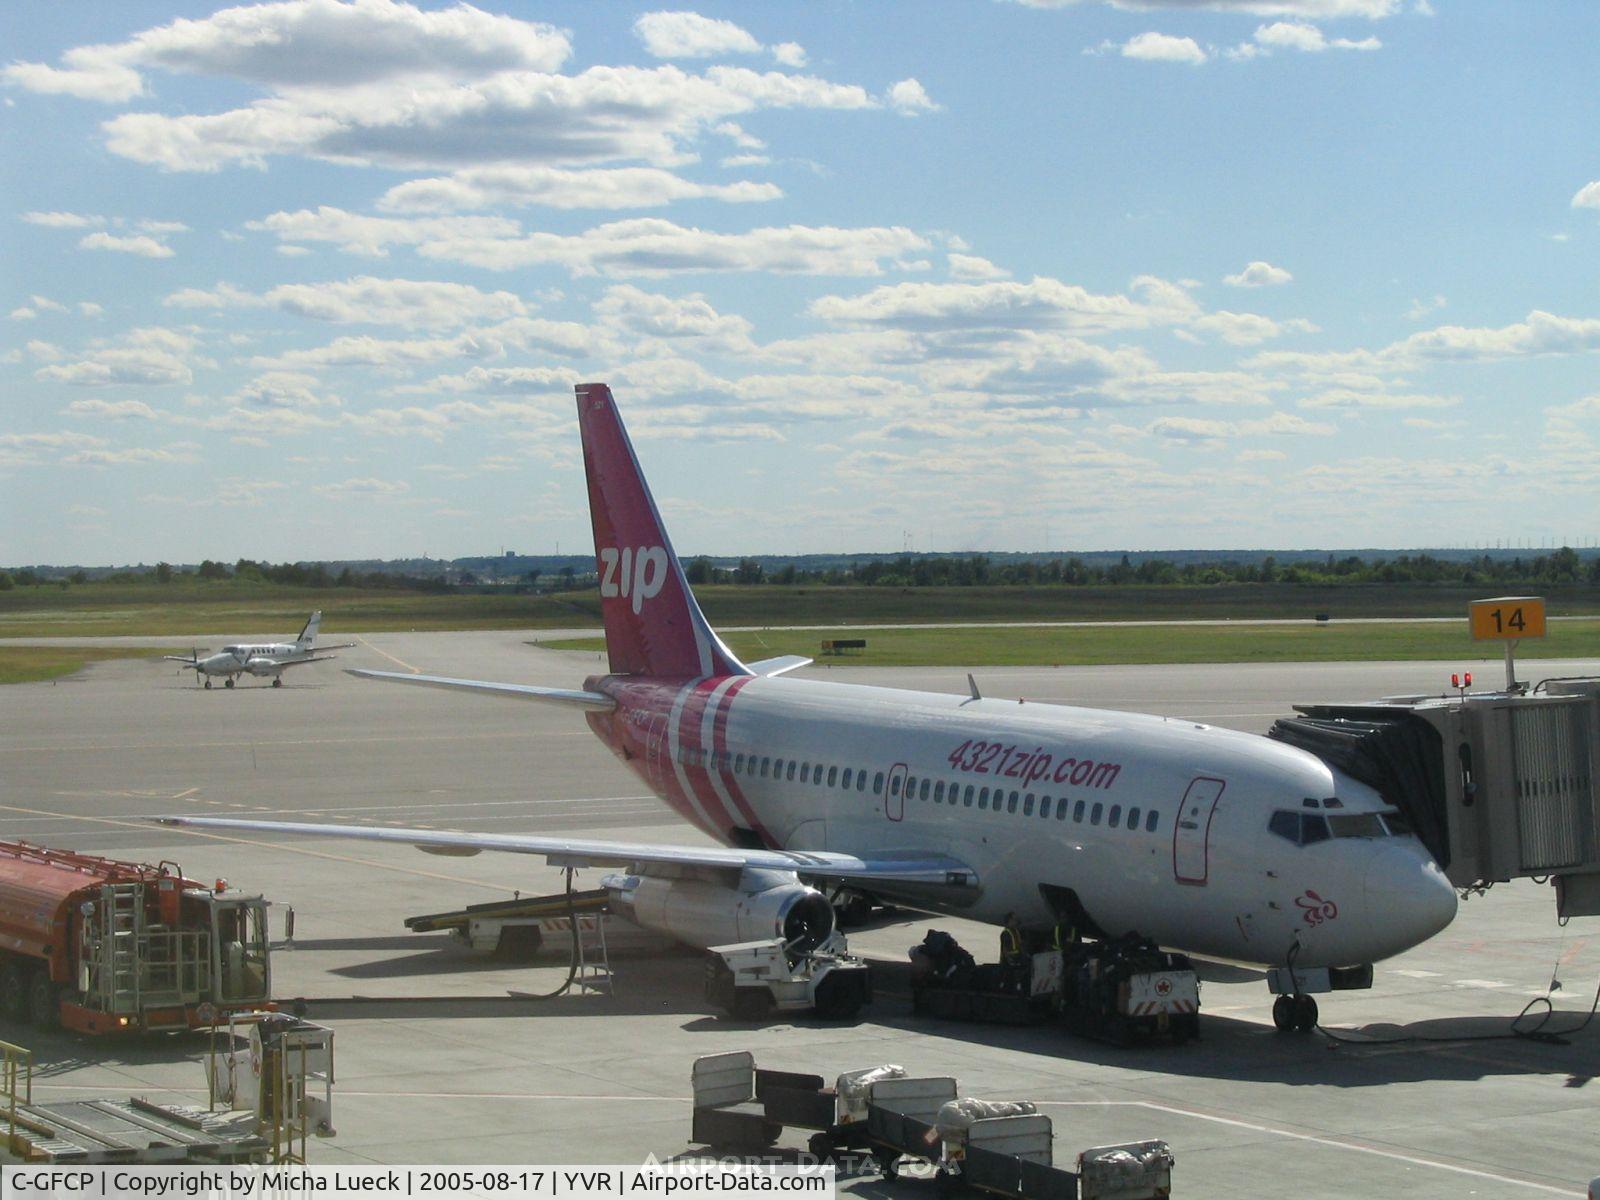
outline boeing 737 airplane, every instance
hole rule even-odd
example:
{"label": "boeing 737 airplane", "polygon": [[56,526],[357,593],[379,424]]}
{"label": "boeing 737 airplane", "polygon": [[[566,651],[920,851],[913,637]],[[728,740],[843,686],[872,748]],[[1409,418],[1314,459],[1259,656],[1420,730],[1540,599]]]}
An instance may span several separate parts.
{"label": "boeing 737 airplane", "polygon": [[[212,686],[212,676],[224,676],[224,687],[233,688],[239,675],[246,673],[259,677],[271,677],[274,688],[282,685],[281,673],[289,667],[311,662],[324,661],[335,656],[317,654],[315,645],[322,614],[320,610],[313,613],[294,642],[226,645],[221,652],[201,658],[197,651],[191,657],[163,656],[164,660],[180,662],[204,677],[204,687],[209,690]],[[324,647],[330,649],[352,648],[355,642]]]}
{"label": "boeing 737 airplane", "polygon": [[[1377,793],[1307,752],[1264,738],[1178,719],[1001,699],[784,677],[810,660],[797,656],[743,664],[709,627],[686,581],[606,385],[576,388],[610,671],[573,690],[368,671],[352,674],[559,704],[581,709],[594,733],[663,800],[716,844],[697,846],[216,818],[172,817],[170,823],[397,842],[452,856],[494,850],[542,855],[555,866],[621,866],[628,874],[606,878],[616,909],[644,926],[703,947],[776,936],[814,946],[832,930],[833,910],[818,888],[846,888],[927,911],[1001,924],[1013,912],[1025,927],[1046,931],[1063,916],[1096,935],[1138,932],[1167,947],[1244,963],[1297,969],[1361,967],[1403,952],[1446,928],[1456,913],[1456,894],[1426,849]],[[1287,1022],[1308,1029],[1317,1011],[1310,995],[1296,995]]]}

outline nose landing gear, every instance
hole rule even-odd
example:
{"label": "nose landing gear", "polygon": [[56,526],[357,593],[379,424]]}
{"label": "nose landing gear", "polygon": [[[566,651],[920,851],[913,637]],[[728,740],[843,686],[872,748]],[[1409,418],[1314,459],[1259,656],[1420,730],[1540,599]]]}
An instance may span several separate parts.
{"label": "nose landing gear", "polygon": [[1318,1005],[1313,996],[1301,994],[1291,995],[1284,994],[1277,997],[1274,1003],[1272,1013],[1275,1026],[1281,1032],[1310,1032],[1318,1023]]}

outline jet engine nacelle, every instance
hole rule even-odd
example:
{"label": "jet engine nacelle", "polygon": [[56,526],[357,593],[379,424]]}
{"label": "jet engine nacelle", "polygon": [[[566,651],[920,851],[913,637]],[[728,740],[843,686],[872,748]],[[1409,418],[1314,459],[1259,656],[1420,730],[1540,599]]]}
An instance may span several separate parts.
{"label": "jet engine nacelle", "polygon": [[254,676],[265,677],[279,673],[282,668],[280,664],[271,659],[258,657],[249,659],[245,664],[245,669]]}
{"label": "jet engine nacelle", "polygon": [[831,937],[834,927],[833,906],[821,892],[800,882],[792,872],[744,870],[736,887],[702,877],[674,878],[631,875],[606,877],[603,881],[615,910],[642,927],[698,947],[780,938],[798,950],[812,950]]}

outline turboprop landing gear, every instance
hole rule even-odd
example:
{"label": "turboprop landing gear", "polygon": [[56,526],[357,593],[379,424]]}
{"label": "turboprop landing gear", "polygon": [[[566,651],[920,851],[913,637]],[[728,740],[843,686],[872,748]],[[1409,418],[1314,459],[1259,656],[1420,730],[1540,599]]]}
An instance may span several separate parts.
{"label": "turboprop landing gear", "polygon": [[274,677],[272,683],[273,687],[282,687],[282,681],[281,677]]}
{"label": "turboprop landing gear", "polygon": [[1318,1006],[1313,996],[1306,995],[1279,995],[1274,1002],[1272,1013],[1275,1026],[1281,1032],[1309,1032],[1316,1026],[1318,1019]]}
{"label": "turboprop landing gear", "polygon": [[230,676],[225,679],[224,687],[232,689],[235,685],[235,681],[233,677]]}
{"label": "turboprop landing gear", "polygon": [[204,688],[208,690],[212,689],[212,681],[208,678],[204,680]]}

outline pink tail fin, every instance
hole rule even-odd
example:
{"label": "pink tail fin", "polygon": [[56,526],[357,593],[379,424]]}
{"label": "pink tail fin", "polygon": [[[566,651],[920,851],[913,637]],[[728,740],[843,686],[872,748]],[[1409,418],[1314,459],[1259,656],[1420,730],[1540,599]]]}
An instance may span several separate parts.
{"label": "pink tail fin", "polygon": [[607,385],[587,383],[576,388],[579,419],[611,673],[669,677],[746,675],[750,673],[710,629],[680,567]]}

